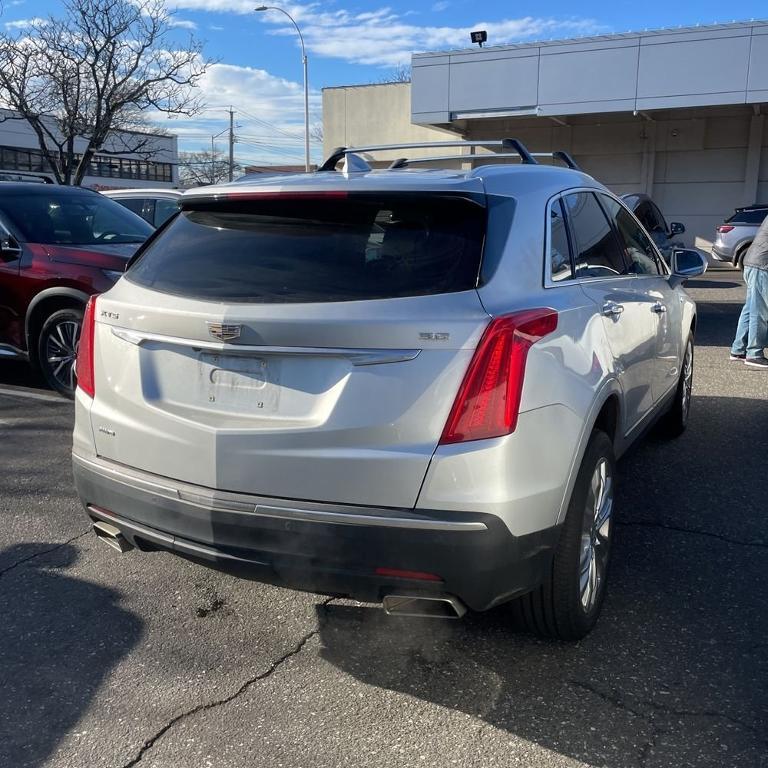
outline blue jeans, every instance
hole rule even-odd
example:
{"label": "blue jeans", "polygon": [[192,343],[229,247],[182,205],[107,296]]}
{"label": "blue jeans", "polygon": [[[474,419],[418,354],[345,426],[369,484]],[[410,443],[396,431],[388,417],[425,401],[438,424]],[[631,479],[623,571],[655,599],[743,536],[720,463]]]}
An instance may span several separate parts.
{"label": "blue jeans", "polygon": [[739,319],[735,338],[730,352],[735,355],[745,355],[749,358],[757,358],[764,357],[764,349],[768,343],[768,270],[760,269],[753,267],[745,267],[744,276],[747,286],[747,293],[746,300]]}

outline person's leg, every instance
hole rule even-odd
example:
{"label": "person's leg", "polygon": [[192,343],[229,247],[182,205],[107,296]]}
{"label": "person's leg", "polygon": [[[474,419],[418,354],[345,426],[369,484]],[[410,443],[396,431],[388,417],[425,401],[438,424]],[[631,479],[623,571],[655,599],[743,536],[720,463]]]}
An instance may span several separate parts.
{"label": "person's leg", "polygon": [[744,269],[744,278],[747,285],[747,291],[745,301],[739,319],[734,340],[730,351],[731,357],[743,358],[746,353],[748,343],[751,293],[748,277],[753,270],[749,267]]}
{"label": "person's leg", "polygon": [[768,342],[768,270],[758,269],[753,268],[750,283],[750,291],[751,297],[750,306],[749,337],[747,349],[747,360],[765,357],[765,347]]}

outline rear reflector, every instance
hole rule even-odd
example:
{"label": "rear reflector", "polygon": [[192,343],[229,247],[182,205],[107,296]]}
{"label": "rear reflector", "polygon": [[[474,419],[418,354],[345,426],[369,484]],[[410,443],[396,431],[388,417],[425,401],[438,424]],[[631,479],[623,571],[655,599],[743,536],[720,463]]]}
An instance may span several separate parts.
{"label": "rear reflector", "polygon": [[94,366],[94,344],[96,309],[97,296],[92,296],[87,303],[82,325],[77,352],[75,371],[77,382],[77,386],[93,399],[95,395]]}
{"label": "rear reflector", "polygon": [[557,311],[550,309],[532,309],[493,319],[484,332],[460,388],[444,429],[440,444],[450,444],[497,437],[512,433],[516,429],[528,351],[533,344],[556,329],[558,321]]}
{"label": "rear reflector", "polygon": [[717,231],[720,233],[727,233],[733,230],[735,226],[729,225],[721,225],[717,227]]}
{"label": "rear reflector", "polygon": [[379,567],[375,569],[375,574],[380,576],[429,581],[442,581],[441,577],[434,574],[423,572],[396,569]]}

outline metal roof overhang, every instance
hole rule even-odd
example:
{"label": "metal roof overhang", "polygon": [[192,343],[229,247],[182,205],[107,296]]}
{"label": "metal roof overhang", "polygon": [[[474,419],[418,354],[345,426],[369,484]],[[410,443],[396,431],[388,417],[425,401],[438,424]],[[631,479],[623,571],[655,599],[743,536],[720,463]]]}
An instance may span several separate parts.
{"label": "metal roof overhang", "polygon": [[523,117],[563,117],[583,115],[720,106],[768,102],[768,21],[666,30],[448,52],[413,55],[412,66],[412,123],[449,126],[465,121]]}

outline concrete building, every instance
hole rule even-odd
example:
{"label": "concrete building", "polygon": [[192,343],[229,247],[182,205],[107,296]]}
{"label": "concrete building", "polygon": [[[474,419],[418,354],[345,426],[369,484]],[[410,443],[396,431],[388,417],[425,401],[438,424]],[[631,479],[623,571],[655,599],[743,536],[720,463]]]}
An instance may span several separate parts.
{"label": "concrete building", "polygon": [[[106,146],[110,153],[97,153],[91,162],[90,170],[83,181],[82,186],[100,190],[140,187],[178,187],[178,156],[177,137],[173,135],[116,131]],[[6,109],[0,109],[0,171],[44,172],[49,170],[40,149],[37,137],[31,126],[24,119],[13,119],[14,113]],[[81,152],[85,149],[85,141],[81,139],[75,142],[75,150]],[[143,145],[140,152],[125,151],[139,145]]]}
{"label": "concrete building", "polygon": [[768,94],[768,22],[751,22],[420,54],[412,57],[412,83],[325,89],[323,96],[325,150],[341,145],[443,140],[450,137],[472,140],[508,137],[521,138],[532,151],[567,150],[585,170],[619,193],[642,191],[653,196],[668,220],[684,222],[687,244],[709,248],[717,225],[739,205],[768,201],[768,128],[765,117]]}

